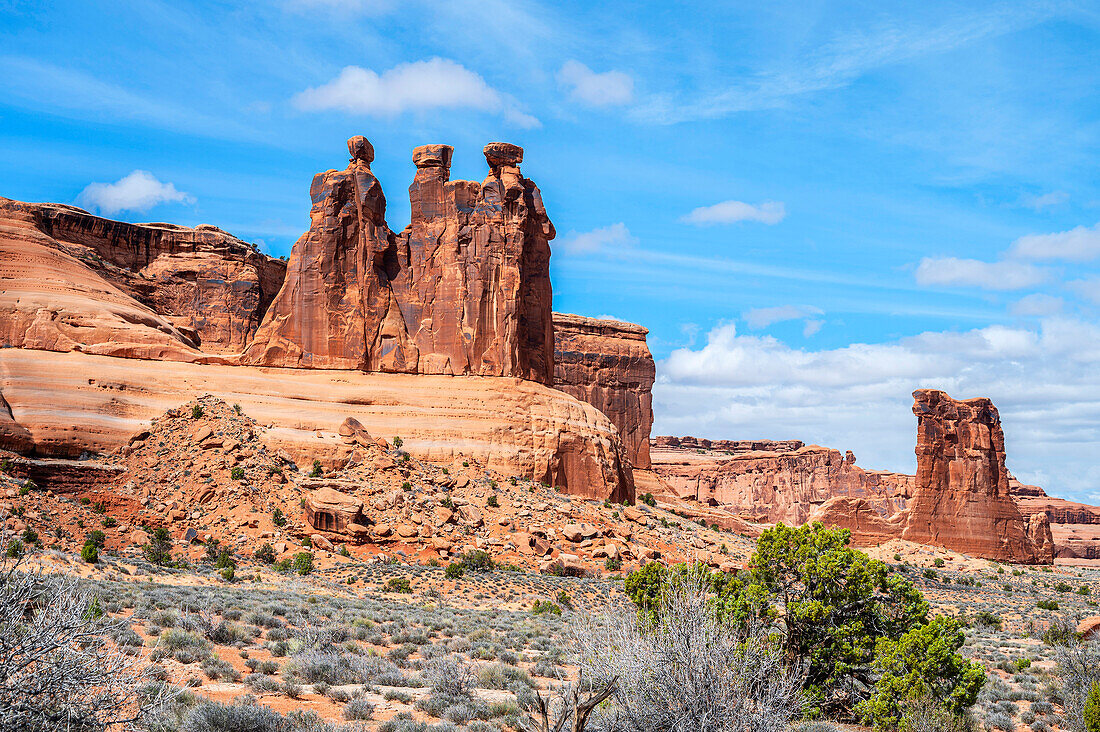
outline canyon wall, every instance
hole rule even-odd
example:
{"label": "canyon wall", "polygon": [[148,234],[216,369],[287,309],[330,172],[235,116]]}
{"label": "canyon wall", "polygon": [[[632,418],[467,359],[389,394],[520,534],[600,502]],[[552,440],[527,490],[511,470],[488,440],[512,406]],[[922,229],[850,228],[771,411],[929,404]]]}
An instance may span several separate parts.
{"label": "canyon wall", "polygon": [[25,203],[0,197],[0,278],[5,284],[0,296],[0,341],[7,346],[63,351],[76,350],[137,358],[202,360],[202,355],[240,352],[252,337],[273,297],[282,285],[286,264],[213,226],[181,227],[168,224],[130,224],[101,218],[67,205]]}
{"label": "canyon wall", "polygon": [[491,143],[483,150],[491,171],[483,183],[449,179],[452,147],[444,145],[421,146],[412,155],[418,170],[410,190],[411,225],[399,235],[391,231],[385,222],[386,198],[370,167],[375,151],[364,137],[348,140],[351,159],[346,170],[317,174],[311,188],[311,228],[293,247],[286,280],[241,362],[254,365],[453,375],[512,376],[548,384],[553,381],[553,333],[548,244],[555,234],[536,186],[520,174],[523,149],[506,143]]}
{"label": "canyon wall", "polygon": [[615,427],[597,409],[555,389],[530,381],[511,378],[488,378],[369,373],[353,370],[305,370],[131,360],[75,353],[63,353],[0,348],[0,390],[17,425],[26,433],[38,454],[74,457],[85,451],[109,452],[125,444],[131,435],[149,427],[150,420],[202,394],[214,394],[269,427],[266,438],[305,468],[316,458],[333,467],[348,455],[339,427],[351,416],[374,436],[403,438],[403,449],[416,457],[446,464],[467,457],[501,473],[536,479],[572,494],[602,500],[633,500],[633,477]]}
{"label": "canyon wall", "polygon": [[1049,523],[1055,545],[1056,557],[1065,560],[1100,560],[1100,507],[1065,500],[1048,496],[1041,487],[1022,484],[1010,476],[1009,483],[1010,491],[1022,514],[1034,521],[1045,519]]}
{"label": "canyon wall", "polygon": [[[854,455],[814,445],[804,447],[797,441],[754,441],[775,449],[746,451],[731,455],[693,445],[702,443],[692,438],[685,443],[692,447],[655,447],[670,442],[669,438],[657,437],[651,452],[654,470],[677,497],[727,509],[746,521],[798,525],[806,522],[814,508],[838,496],[863,499],[881,516],[889,516],[903,508],[913,489],[913,476],[863,469],[855,465]],[[801,446],[790,450],[792,443]]]}
{"label": "canyon wall", "polygon": [[647,328],[626,322],[553,313],[555,379],[554,386],[596,407],[605,414],[618,429],[628,456],[635,469],[650,469],[650,432],[653,420],[652,401],[652,388],[655,378],[655,364],[646,342]]}

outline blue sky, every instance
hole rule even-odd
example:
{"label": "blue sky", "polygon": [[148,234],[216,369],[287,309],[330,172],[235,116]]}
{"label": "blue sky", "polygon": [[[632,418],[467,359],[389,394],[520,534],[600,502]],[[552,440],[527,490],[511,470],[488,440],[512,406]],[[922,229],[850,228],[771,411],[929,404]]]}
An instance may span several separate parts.
{"label": "blue sky", "polygon": [[556,310],[642,322],[658,362],[655,432],[736,438],[793,437],[854,451],[864,466],[912,471],[915,426],[909,393],[919,386],[943,387],[955,397],[991,396],[1002,410],[1012,471],[1056,494],[1100,503],[1100,266],[1100,4],[1083,2],[763,3],[398,2],[394,0],[290,0],[258,3],[60,2],[0,2],[0,195],[23,200],[77,203],[114,218],[214,224],[283,255],[308,224],[308,185],[314,172],[346,165],[345,138],[365,133],[378,151],[374,169],[387,193],[391,228],[407,224],[412,147],[435,141],[456,146],[453,177],[482,179],[486,170],[480,147],[494,139],[525,147],[524,173],[537,182],[559,233],[552,262]]}

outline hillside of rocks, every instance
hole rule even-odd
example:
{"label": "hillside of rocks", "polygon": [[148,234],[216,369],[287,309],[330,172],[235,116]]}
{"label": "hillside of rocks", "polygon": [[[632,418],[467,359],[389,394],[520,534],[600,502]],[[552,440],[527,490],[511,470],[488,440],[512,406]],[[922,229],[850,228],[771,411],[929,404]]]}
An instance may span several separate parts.
{"label": "hillside of rocks", "polygon": [[[272,438],[278,433],[252,417],[246,407],[206,394],[155,417],[99,461],[41,460],[4,455],[2,476],[8,483],[8,499],[25,507],[8,529],[35,529],[47,545],[77,551],[90,526],[104,531],[106,548],[118,551],[142,547],[155,527],[168,527],[178,550],[194,554],[211,538],[240,555],[250,556],[265,544],[271,544],[278,558],[292,555],[308,544],[320,560],[340,561],[339,546],[352,558],[384,560],[399,555],[413,561],[446,560],[474,550],[488,551],[495,560],[534,571],[583,575],[637,565],[644,560],[703,561],[715,567],[737,568],[749,554],[751,543],[745,536],[700,524],[662,508],[572,496],[540,482],[498,471],[469,456],[429,462],[412,456],[403,437],[374,437],[356,418],[345,418],[335,438],[344,456],[341,468],[297,464]],[[16,488],[29,478],[34,489],[20,492]]]}

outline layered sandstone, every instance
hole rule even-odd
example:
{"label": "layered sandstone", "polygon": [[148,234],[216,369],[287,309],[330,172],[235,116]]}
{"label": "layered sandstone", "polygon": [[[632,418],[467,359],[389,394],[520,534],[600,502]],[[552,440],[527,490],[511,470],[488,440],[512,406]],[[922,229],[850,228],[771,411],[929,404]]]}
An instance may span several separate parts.
{"label": "layered sandstone", "polygon": [[720,452],[736,453],[753,452],[791,452],[804,447],[804,442],[797,440],[715,440],[690,436],[679,437],[671,436],[658,436],[651,439],[652,446],[660,448],[680,448],[686,450],[712,450]]}
{"label": "layered sandstone", "polygon": [[105,453],[126,443],[130,435],[147,427],[151,420],[187,399],[209,393],[239,406],[269,428],[267,440],[305,466],[316,459],[333,466],[347,458],[346,436],[340,430],[352,416],[366,434],[402,437],[404,449],[416,457],[446,463],[468,457],[504,474],[531,478],[583,497],[633,501],[633,476],[614,425],[594,407],[540,383],[513,378],[484,378],[368,373],[357,371],[285,369],[128,360],[75,353],[56,353],[18,349],[0,349],[0,391],[10,408],[14,425],[25,431],[39,454],[76,456],[86,450]]}
{"label": "layered sandstone", "polygon": [[914,392],[914,414],[918,417],[916,490],[911,501],[903,538],[920,543],[931,544],[983,558],[1021,563],[1049,563],[1053,561],[1053,541],[1047,516],[1043,515],[1033,521],[1024,517],[1009,491],[1009,476],[1005,466],[1004,437],[998,411],[989,399],[954,400],[942,391],[925,389]]}
{"label": "layered sandstone", "polygon": [[553,320],[555,350],[554,359],[555,376],[554,386],[596,407],[607,416],[618,429],[628,456],[635,468],[650,469],[650,430],[653,422],[652,389],[655,378],[655,364],[646,342],[647,329],[638,325],[617,321],[554,313]]}
{"label": "layered sandstone", "polygon": [[1022,484],[1010,476],[1010,490],[1021,512],[1033,520],[1043,515],[1049,523],[1054,541],[1056,558],[1066,560],[1091,560],[1100,559],[1100,507],[1065,500],[1048,496],[1041,487]]}
{"label": "layered sandstone", "polygon": [[862,469],[855,465],[855,456],[815,445],[786,450],[787,443],[770,443],[778,446],[776,451],[763,450],[730,454],[697,448],[653,448],[652,453],[654,470],[678,498],[692,500],[711,506],[721,506],[748,521],[797,525],[805,523],[815,508],[838,496],[864,500],[879,516],[888,517],[903,508],[913,489],[913,476]]}
{"label": "layered sandstone", "polygon": [[58,351],[76,350],[137,358],[196,360],[204,353],[240,352],[251,338],[283,279],[286,264],[262,254],[253,246],[209,225],[189,228],[165,224],[130,224],[97,217],[68,205],[26,203],[0,198],[0,279],[5,284],[0,295],[0,337],[6,345]]}
{"label": "layered sandstone", "polygon": [[315,177],[311,189],[311,228],[292,249],[286,280],[243,359],[245,364],[426,374],[510,376],[551,384],[554,371],[548,246],[555,233],[535,184],[521,175],[522,148],[504,143],[489,143],[484,152],[491,171],[483,183],[450,179],[451,146],[425,145],[413,151],[417,172],[410,190],[411,225],[397,236],[385,222],[386,198],[370,167],[374,154],[369,142],[360,136],[349,140],[350,162],[345,171],[330,170]]}

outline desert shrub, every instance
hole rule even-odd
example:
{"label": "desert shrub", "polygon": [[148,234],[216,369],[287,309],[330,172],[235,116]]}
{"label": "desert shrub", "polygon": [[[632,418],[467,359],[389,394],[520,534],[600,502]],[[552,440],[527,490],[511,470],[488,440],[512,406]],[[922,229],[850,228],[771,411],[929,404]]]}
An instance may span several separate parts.
{"label": "desert shrub", "polygon": [[1094,681],[1088,694],[1085,701],[1082,712],[1082,719],[1087,732],[1100,732],[1100,681]]}
{"label": "desert shrub", "polygon": [[312,464],[312,468],[309,477],[323,477],[323,467],[319,459],[314,459]]}
{"label": "desert shrub", "polygon": [[272,545],[268,543],[264,543],[254,554],[255,559],[266,564],[274,564],[276,558]]}
{"label": "desert shrub", "polygon": [[460,559],[465,568],[475,572],[480,572],[491,571],[494,567],[494,563],[490,555],[485,550],[472,550],[462,555]]}
{"label": "desert shrub", "polygon": [[346,704],[342,712],[345,719],[364,721],[373,719],[374,705],[364,698],[360,697],[351,700]]}
{"label": "desert shrub", "polygon": [[[582,614],[570,640],[578,652],[583,675],[597,683],[618,679],[610,691],[623,730],[698,730],[702,732],[782,732],[802,711],[803,699],[798,678],[784,667],[783,649],[760,624],[741,625],[715,603],[708,584],[699,576],[665,585],[661,600],[661,611],[655,618],[639,613],[613,614],[599,624]],[[522,694],[520,706],[530,706]]]}
{"label": "desert shrub", "polygon": [[231,470],[231,479],[237,481],[243,480],[245,476],[245,472],[243,466],[234,466]]}
{"label": "desert shrub", "polygon": [[196,420],[202,418],[204,414],[204,410],[201,405],[196,404],[192,408],[191,416],[193,420]]}
{"label": "desert shrub", "polygon": [[1085,708],[1095,686],[1100,683],[1100,644],[1095,642],[1085,643],[1075,640],[1058,648],[1056,653],[1057,661],[1056,672],[1061,678],[1061,693],[1065,715],[1072,729],[1080,731],[1088,729],[1085,725]]}
{"label": "desert shrub", "polygon": [[82,560],[87,563],[97,563],[99,559],[97,547],[91,543],[87,543],[82,548],[80,554]]}
{"label": "desert shrub", "polygon": [[272,519],[274,524],[278,527],[282,527],[286,525],[287,520],[283,512],[279,508],[275,508],[272,513]]}
{"label": "desert shrub", "polygon": [[387,592],[391,592],[405,594],[410,594],[412,591],[411,585],[409,579],[405,577],[395,577],[388,580],[385,589]]}
{"label": "desert shrub", "polygon": [[432,659],[424,664],[422,676],[426,684],[431,687],[432,691],[440,695],[458,697],[469,697],[475,678],[470,664],[456,654],[448,655]]}
{"label": "desert shrub", "polygon": [[450,579],[460,579],[464,574],[465,568],[462,562],[452,562],[445,568],[445,576]]}
{"label": "desert shrub", "polygon": [[605,561],[605,568],[609,571],[617,571],[621,570],[622,566],[622,561],[617,557],[608,557]]}
{"label": "desert shrub", "polygon": [[651,493],[643,493],[639,498],[640,501],[646,505],[653,507],[656,507],[656,501],[654,497]]}
{"label": "desert shrub", "polygon": [[0,562],[0,728],[30,732],[51,732],[62,729],[91,732],[127,726],[158,711],[167,693],[164,689],[141,695],[144,679],[140,663],[109,641],[110,636],[122,630],[117,622],[98,617],[103,613],[93,611],[93,598],[74,579],[23,571],[17,561]]}
{"label": "desert shrub", "polygon": [[172,544],[172,538],[167,528],[163,527],[157,527],[153,532],[149,542],[143,548],[143,552],[146,559],[150,562],[159,566],[165,566],[172,563],[172,557],[170,551]]}
{"label": "desert shrub", "polygon": [[313,555],[309,552],[300,552],[295,555],[291,564],[291,569],[299,575],[307,575],[312,571],[313,565]]}
{"label": "desert shrub", "polygon": [[[905,703],[931,699],[942,707],[947,716],[963,716],[975,702],[985,680],[985,670],[980,664],[965,660],[958,652],[966,640],[957,620],[940,615],[934,618],[927,624],[915,627],[896,641],[886,638],[879,640],[874,667],[879,673],[872,696],[857,706],[865,722],[879,729],[894,729],[902,723],[906,715]],[[916,707],[924,713],[925,707]]]}

